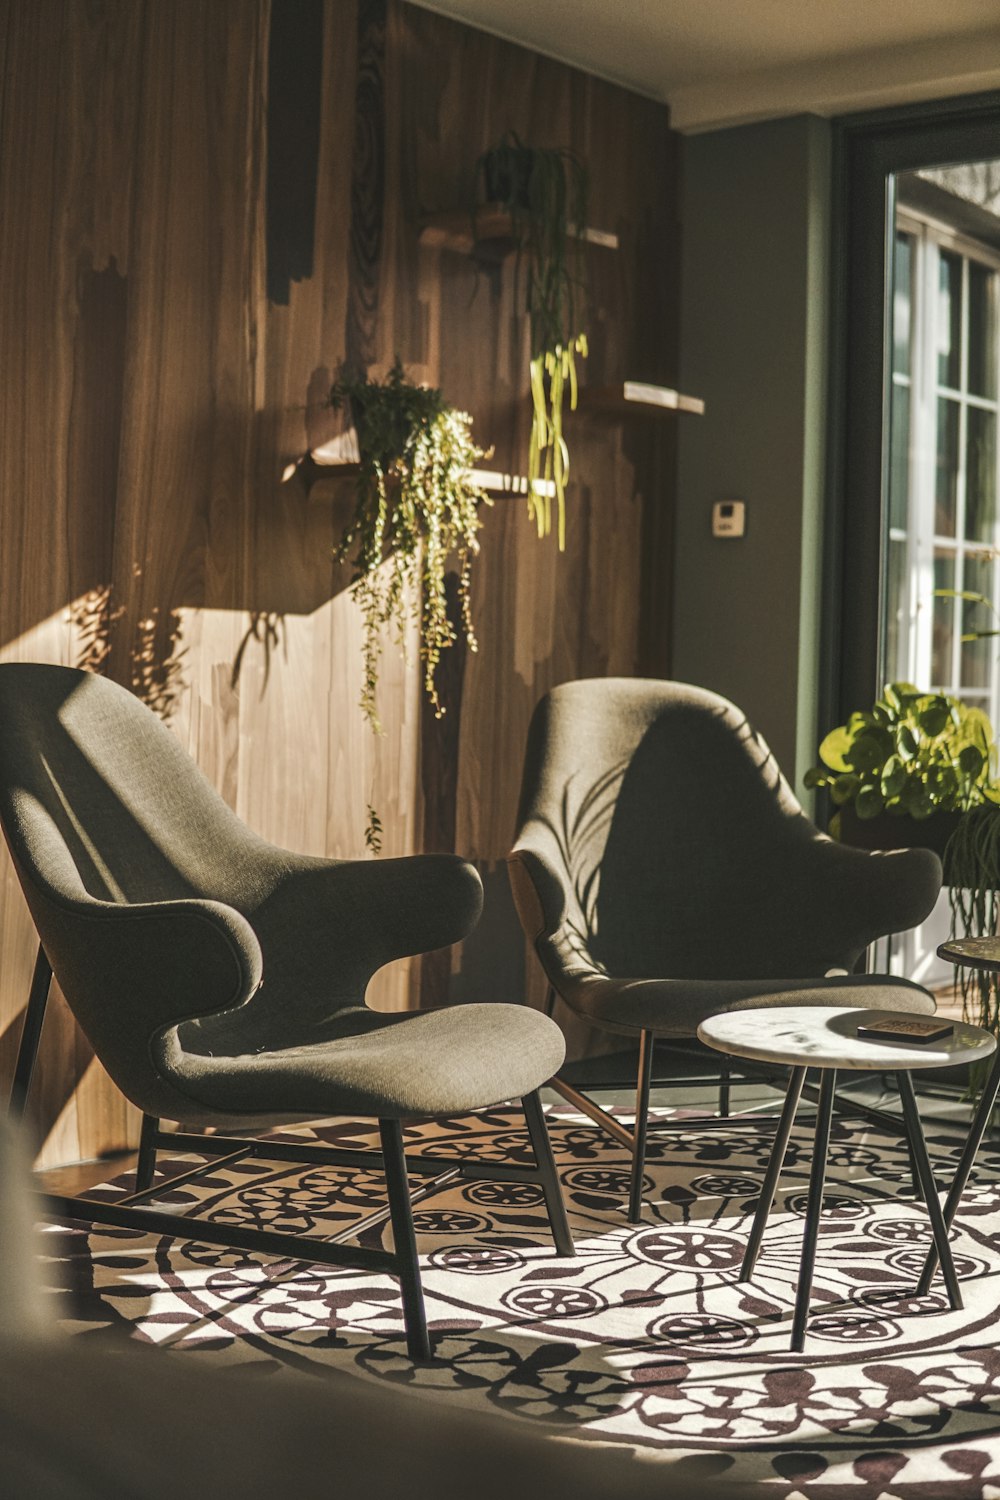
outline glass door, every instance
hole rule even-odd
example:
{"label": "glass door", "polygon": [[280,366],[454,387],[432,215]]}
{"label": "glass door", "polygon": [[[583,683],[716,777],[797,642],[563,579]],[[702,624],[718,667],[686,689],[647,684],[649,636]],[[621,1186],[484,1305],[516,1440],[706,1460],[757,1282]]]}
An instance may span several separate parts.
{"label": "glass door", "polygon": [[[988,161],[897,175],[888,317],[891,353],[888,387],[887,524],[884,544],[879,658],[885,680],[907,680],[925,689],[946,692],[980,708],[1000,727],[1000,639],[972,639],[976,632],[1000,628],[1000,518],[997,511],[1000,363],[1000,162]],[[950,980],[951,970],[933,956],[937,945],[948,933],[947,906],[944,900],[923,930],[893,945],[892,968],[928,982]]]}

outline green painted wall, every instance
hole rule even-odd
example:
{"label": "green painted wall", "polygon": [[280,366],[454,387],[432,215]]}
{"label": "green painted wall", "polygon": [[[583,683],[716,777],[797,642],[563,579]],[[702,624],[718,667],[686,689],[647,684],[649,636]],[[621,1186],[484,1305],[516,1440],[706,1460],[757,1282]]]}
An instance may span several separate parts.
{"label": "green painted wall", "polygon": [[[813,760],[817,737],[816,710],[823,496],[831,129],[825,119],[803,116],[685,138],[681,201],[682,251],[681,389],[706,399],[706,416],[680,418],[678,481],[673,674],[728,696],[748,713],[801,793],[801,774]],[[725,499],[745,500],[748,527],[742,540],[712,538],[711,505]]]}

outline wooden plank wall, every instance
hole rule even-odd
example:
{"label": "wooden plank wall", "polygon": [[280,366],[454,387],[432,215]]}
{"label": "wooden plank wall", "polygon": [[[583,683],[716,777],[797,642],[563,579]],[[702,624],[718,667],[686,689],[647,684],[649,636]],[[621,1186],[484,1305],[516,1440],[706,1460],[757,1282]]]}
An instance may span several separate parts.
{"label": "wooden plank wall", "polygon": [[[422,710],[416,668],[387,653],[381,686],[386,738],[374,745],[355,706],[360,688],[360,624],[330,552],[351,496],[321,503],[278,479],[286,463],[335,430],[322,399],[345,357],[383,374],[398,352],[410,372],[470,411],[498,469],[522,469],[527,427],[525,326],[515,307],[512,263],[488,273],[459,255],[419,245],[420,214],[468,202],[475,156],[510,127],[531,143],[574,146],[591,168],[591,221],[621,235],[621,252],[591,251],[590,380],[669,380],[676,375],[675,162],[664,108],[398,0],[279,0],[161,0],[4,0],[0,7],[0,349],[0,652],[4,658],[98,665],[171,713],[173,727],[238,812],[266,836],[306,852],[359,855],[370,793],[383,816],[386,854],[455,847],[479,860],[494,893],[512,830],[525,732],[534,700],[554,682],[580,675],[666,669],[673,432],[573,419],[573,481],[567,554],[537,540],[519,504],[501,501],[488,513],[473,605],[480,652],[455,661],[446,686],[453,713],[438,724]],[[85,1158],[135,1141],[135,1125],[59,1003],[47,1019],[34,1113],[45,1164]],[[371,998],[384,1008],[439,1001],[479,972],[539,996],[516,926],[498,893],[487,929],[510,963],[448,957],[380,975]],[[0,1068],[9,1077],[34,952],[31,927],[5,855],[0,874]]]}

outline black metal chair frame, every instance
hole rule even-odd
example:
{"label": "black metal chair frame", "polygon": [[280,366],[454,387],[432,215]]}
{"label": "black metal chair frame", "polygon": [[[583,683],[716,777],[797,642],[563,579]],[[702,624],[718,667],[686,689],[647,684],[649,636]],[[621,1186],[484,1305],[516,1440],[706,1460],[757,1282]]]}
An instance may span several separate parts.
{"label": "black metal chair frame", "polygon": [[[656,1034],[649,1029],[639,1033],[638,1071],[636,1085],[636,1104],[632,1128],[600,1105],[588,1094],[558,1075],[549,1080],[550,1087],[599,1126],[631,1155],[628,1219],[629,1224],[641,1223],[643,1177],[645,1165],[647,1137],[650,1128],[668,1133],[680,1129],[690,1129],[690,1119],[650,1122],[650,1096],[653,1083],[653,1066]],[[722,1127],[729,1125],[745,1127],[748,1119],[743,1115],[735,1117],[730,1116],[731,1087],[734,1080],[743,1076],[742,1070],[733,1068],[729,1060],[720,1060],[710,1073],[719,1082],[719,1115],[713,1118],[713,1124]],[[548,985],[546,1011],[552,1016],[558,994],[553,985]],[[684,1086],[690,1079],[658,1080],[658,1086]],[[772,1122],[766,1118],[759,1123],[769,1126]]]}
{"label": "black metal chair frame", "polygon": [[[143,1114],[134,1192],[111,1203],[86,1196],[42,1195],[42,1210],[47,1217],[134,1229],[171,1237],[186,1233],[206,1243],[314,1264],[354,1268],[396,1276],[400,1285],[408,1353],[415,1362],[432,1358],[411,1206],[461,1180],[523,1181],[540,1186],[558,1256],[574,1256],[575,1252],[538,1091],[520,1099],[536,1165],[406,1152],[400,1119],[378,1119],[381,1150],[350,1149],[258,1138],[161,1130],[158,1118]],[[386,1180],[388,1204],[325,1239],[224,1224],[205,1216],[155,1210],[145,1205],[221,1166],[247,1159],[383,1170]],[[26,1107],[52,979],[52,969],[40,945],[23,1024],[10,1099],[10,1116],[20,1119]],[[162,1148],[176,1154],[196,1154],[209,1158],[201,1165],[154,1183],[157,1153]],[[389,1220],[395,1249],[390,1251],[346,1243]],[[411,1192],[409,1175],[423,1179]]]}

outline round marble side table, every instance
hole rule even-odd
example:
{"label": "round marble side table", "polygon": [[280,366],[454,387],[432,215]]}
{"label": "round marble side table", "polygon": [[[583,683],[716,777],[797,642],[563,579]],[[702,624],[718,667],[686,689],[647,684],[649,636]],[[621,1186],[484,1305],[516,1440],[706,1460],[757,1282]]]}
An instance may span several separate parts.
{"label": "round marble side table", "polygon": [[801,1352],[804,1346],[821,1212],[837,1070],[894,1072],[912,1155],[952,1308],[961,1308],[962,1300],[948,1240],[948,1234],[923,1136],[910,1071],[921,1068],[956,1066],[985,1058],[996,1049],[996,1039],[979,1028],[956,1022],[950,1035],[929,1043],[867,1039],[857,1035],[858,1026],[908,1019],[925,1022],[930,1018],[897,1012],[843,1007],[778,1007],[730,1012],[708,1019],[698,1027],[698,1038],[721,1052],[748,1059],[788,1065],[792,1071],[739,1279],[746,1282],[752,1274],[779,1179],[807,1068],[817,1067],[822,1075],[791,1344],[792,1351]]}

